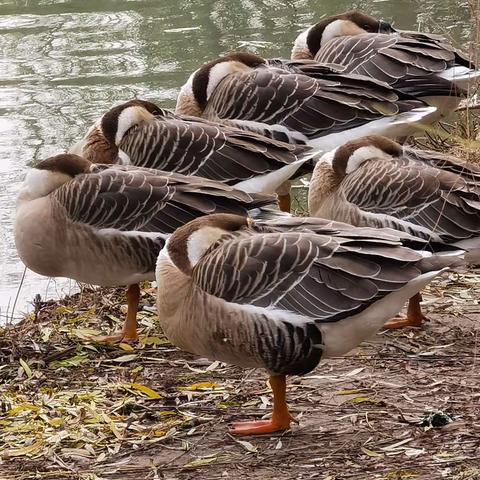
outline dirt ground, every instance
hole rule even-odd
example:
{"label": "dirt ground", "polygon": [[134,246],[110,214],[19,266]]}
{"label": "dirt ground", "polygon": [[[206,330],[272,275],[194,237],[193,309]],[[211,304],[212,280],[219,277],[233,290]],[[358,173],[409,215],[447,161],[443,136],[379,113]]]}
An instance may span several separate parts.
{"label": "dirt ground", "polygon": [[463,275],[447,274],[425,292],[424,299],[430,319],[423,328],[380,333],[344,358],[330,359],[306,376],[289,378],[288,398],[292,412],[299,420],[286,434],[236,438],[227,433],[230,421],[258,418],[269,413],[271,397],[264,372],[241,369],[187,355],[168,343],[156,325],[152,294],[145,292],[142,297],[141,340],[137,345],[109,347],[88,343],[87,334],[118,327],[124,314],[123,290],[88,290],[60,302],[37,303],[35,314],[0,334],[0,480],[54,479],[114,480],[147,479],[323,479],[480,479],[480,342],[480,270]]}

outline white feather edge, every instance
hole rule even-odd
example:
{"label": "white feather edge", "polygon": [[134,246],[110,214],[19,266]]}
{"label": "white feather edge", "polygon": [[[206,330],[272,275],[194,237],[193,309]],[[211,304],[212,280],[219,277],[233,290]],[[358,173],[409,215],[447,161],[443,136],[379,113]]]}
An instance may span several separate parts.
{"label": "white feather edge", "polygon": [[244,191],[248,193],[267,193],[274,194],[285,182],[289,180],[304,163],[319,155],[319,153],[316,149],[303,155],[297,160],[277,170],[242,181],[234,185],[236,189]]}
{"label": "white feather edge", "polygon": [[[337,356],[343,355],[380,330],[387,321],[401,310],[406,301],[425,287],[434,277],[449,269],[444,268],[420,275],[399,289],[376,301],[360,313],[345,318],[336,322],[316,322],[322,334],[323,342],[321,346],[323,350],[322,359]],[[273,307],[261,307],[230,302],[233,307],[246,313],[261,314],[273,322],[287,321],[293,324],[313,323],[314,319],[291,312]],[[160,265],[164,262],[172,263],[167,250],[168,239],[158,258],[156,273],[157,283],[161,274]],[[456,251],[448,253],[454,255],[460,255],[464,252]],[[424,252],[424,256],[430,256],[430,252]]]}
{"label": "white feather edge", "polygon": [[327,152],[336,148],[351,140],[357,139],[369,135],[376,134],[392,138],[407,136],[421,129],[420,122],[429,123],[429,117],[435,114],[437,108],[433,107],[422,107],[393,116],[387,117],[372,121],[362,126],[346,130],[314,139],[309,140],[308,144],[312,146],[320,151]]}

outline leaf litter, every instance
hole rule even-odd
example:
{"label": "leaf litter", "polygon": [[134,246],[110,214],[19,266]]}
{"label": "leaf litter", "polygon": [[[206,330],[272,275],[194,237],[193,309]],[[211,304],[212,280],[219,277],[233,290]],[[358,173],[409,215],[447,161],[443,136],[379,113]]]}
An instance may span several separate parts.
{"label": "leaf litter", "polygon": [[[271,394],[264,372],[237,368],[180,352],[165,339],[155,317],[153,294],[142,293],[142,308],[139,312],[140,338],[137,343],[112,346],[89,343],[87,335],[120,329],[124,316],[124,289],[88,289],[60,301],[42,302],[36,312],[0,333],[0,478],[15,480],[40,479],[163,479],[198,478],[191,471],[204,470],[202,478],[266,479],[289,478],[373,479],[422,478],[480,478],[480,397],[478,348],[480,313],[480,269],[463,274],[446,273],[422,293],[430,320],[423,329],[382,332],[343,358],[328,359],[307,376],[288,379],[288,399],[293,415],[301,421],[288,432],[264,436],[236,438],[228,433],[229,423],[243,419],[259,419],[270,414]],[[440,427],[424,420],[436,417],[446,411],[453,420]]]}

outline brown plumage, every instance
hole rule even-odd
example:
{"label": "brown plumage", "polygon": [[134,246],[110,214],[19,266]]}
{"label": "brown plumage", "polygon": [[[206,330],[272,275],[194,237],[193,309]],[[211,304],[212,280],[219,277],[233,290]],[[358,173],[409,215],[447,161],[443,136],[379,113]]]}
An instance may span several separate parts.
{"label": "brown plumage", "polygon": [[343,66],[345,73],[363,75],[385,82],[406,93],[426,98],[427,102],[438,107],[442,115],[455,109],[462,97],[466,95],[466,90],[477,82],[480,75],[465,54],[456,49],[441,36],[424,33],[395,31],[390,25],[358,12],[352,11],[342,14],[325,18],[298,36],[293,47],[292,59],[313,59],[321,63],[333,63]]}
{"label": "brown plumage", "polygon": [[[156,261],[167,235],[180,226],[202,215],[223,212],[247,215],[251,210],[275,204],[275,196],[260,194],[249,194],[213,180],[138,167],[115,165],[95,165],[80,157],[69,154],[56,156],[44,161],[29,171],[18,199],[15,223],[15,240],[19,256],[27,267],[42,275],[68,277],[84,283],[107,286],[132,285],[142,281],[153,280]],[[132,327],[129,332],[134,337],[136,331]]]}
{"label": "brown plumage", "polygon": [[[376,121],[396,114],[425,106],[422,102],[411,98],[405,99],[399,97],[398,93],[383,83],[372,79],[355,75],[345,75],[336,66],[314,65],[310,62],[284,62],[277,60],[269,61],[249,53],[248,61],[237,54],[231,54],[206,64],[191,75],[189,80],[182,88],[177,101],[177,113],[192,114],[199,110],[206,119],[225,122],[242,128],[256,130],[262,133],[280,132],[291,142],[302,140],[322,149],[333,141],[336,147],[340,140],[332,137],[336,134],[355,135],[351,130],[363,126],[367,128]],[[387,130],[389,126],[387,121],[380,128]],[[197,108],[190,108],[196,102]]]}
{"label": "brown plumage", "polygon": [[424,255],[404,245],[413,239],[407,235],[389,230],[359,228],[319,219],[301,219],[295,218],[258,222],[230,215],[214,215],[198,219],[180,228],[173,234],[160,254],[156,272],[158,288],[158,314],[164,332],[175,345],[195,354],[245,367],[263,367],[269,372],[274,395],[273,420],[234,425],[233,434],[265,433],[288,428],[291,420],[285,401],[285,375],[304,374],[314,369],[321,359],[344,354],[381,327],[385,321],[399,309],[404,301],[420,289],[445,267],[456,265],[461,261],[456,256],[442,257]]}
{"label": "brown plumage", "polygon": [[[448,245],[464,248],[470,252],[472,262],[480,246],[480,168],[451,156],[405,147],[383,137],[371,136],[346,144],[322,158],[317,165],[313,174],[309,192],[309,206],[311,215],[318,216],[365,227],[390,227],[410,234],[427,241],[431,249],[441,249]],[[410,325],[420,326],[423,318],[419,304],[419,295],[411,300],[407,318],[389,322],[388,326],[394,328]]]}

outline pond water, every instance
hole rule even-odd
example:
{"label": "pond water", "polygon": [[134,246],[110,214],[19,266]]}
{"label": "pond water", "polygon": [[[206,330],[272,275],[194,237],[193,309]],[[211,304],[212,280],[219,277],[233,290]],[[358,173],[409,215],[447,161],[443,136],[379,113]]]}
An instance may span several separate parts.
{"label": "pond water", "polygon": [[[199,64],[231,50],[246,47],[268,57],[277,56],[288,57],[292,42],[298,33],[325,14],[330,15],[354,8],[394,22],[398,28],[419,29],[446,34],[458,45],[465,45],[470,36],[468,1],[440,0],[367,0],[354,3],[341,0],[260,1],[244,0],[0,0],[0,43],[2,51],[0,68],[0,323],[11,317],[18,318],[35,294],[50,298],[75,289],[74,282],[47,279],[25,270],[16,254],[12,228],[16,195],[29,164],[66,150],[101,113],[116,103],[136,96],[152,100],[161,106],[173,107],[178,89]],[[13,313],[13,305],[17,296],[16,309]]]}

